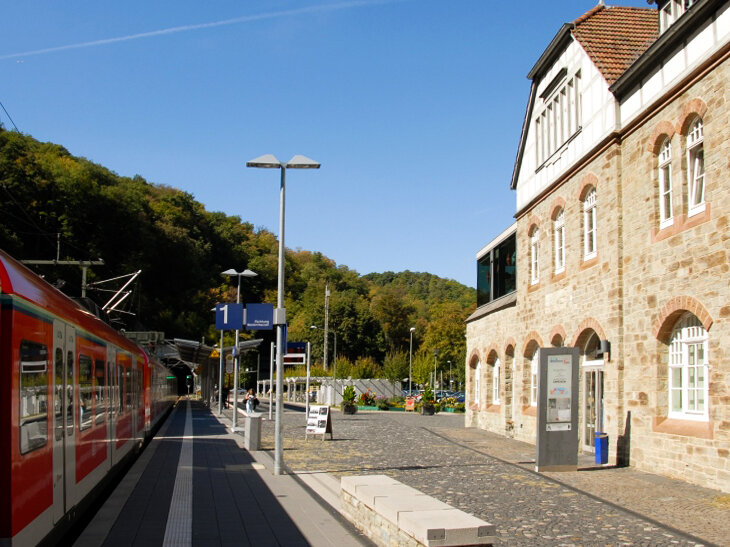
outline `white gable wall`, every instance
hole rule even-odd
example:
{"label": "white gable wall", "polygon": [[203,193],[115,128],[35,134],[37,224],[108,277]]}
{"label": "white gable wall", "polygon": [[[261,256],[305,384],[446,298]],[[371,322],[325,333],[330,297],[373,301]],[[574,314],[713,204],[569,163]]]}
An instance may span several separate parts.
{"label": "white gable wall", "polygon": [[[607,83],[579,43],[574,39],[540,81],[535,96],[535,102],[527,130],[524,152],[516,186],[516,211],[521,210],[570,168],[599,142],[616,129],[616,119],[617,105],[614,97],[609,91]],[[535,131],[536,120],[544,110],[546,103],[540,96],[563,68],[567,68],[567,79],[580,72],[581,127],[576,134],[541,165],[537,165],[538,157],[536,148],[537,142]]]}

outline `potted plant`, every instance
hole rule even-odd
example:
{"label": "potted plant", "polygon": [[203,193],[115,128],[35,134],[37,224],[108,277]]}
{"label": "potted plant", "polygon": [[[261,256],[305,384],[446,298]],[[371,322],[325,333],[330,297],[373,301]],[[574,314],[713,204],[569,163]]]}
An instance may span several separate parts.
{"label": "potted plant", "polygon": [[354,386],[349,385],[344,388],[342,399],[341,409],[344,414],[355,414],[357,411],[357,405],[355,402],[356,394]]}
{"label": "potted plant", "polygon": [[421,415],[433,415],[435,411],[435,399],[433,391],[430,386],[427,386],[423,393],[421,401]]}

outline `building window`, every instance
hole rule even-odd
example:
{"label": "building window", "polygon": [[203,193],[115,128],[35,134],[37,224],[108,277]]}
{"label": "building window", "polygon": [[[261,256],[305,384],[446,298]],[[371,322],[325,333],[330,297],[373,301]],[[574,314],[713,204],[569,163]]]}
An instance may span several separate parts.
{"label": "building window", "polygon": [[662,144],[658,160],[658,166],[660,213],[660,229],[670,226],[673,222],[672,205],[671,161],[671,142],[668,137]]}
{"label": "building window", "polygon": [[555,218],[554,223],[554,265],[556,274],[563,272],[565,268],[565,212],[561,209]]}
{"label": "building window", "polygon": [[594,187],[588,193],[584,201],[584,260],[590,259],[596,256],[596,236],[597,224],[596,220],[597,202],[596,191]]}
{"label": "building window", "polygon": [[539,229],[535,227],[530,237],[530,281],[532,285],[539,283]]}
{"label": "building window", "polygon": [[687,163],[688,167],[689,215],[699,213],[705,210],[705,174],[703,140],[703,124],[702,119],[698,118],[693,124],[687,138]]}
{"label": "building window", "polygon": [[537,394],[538,384],[539,356],[538,350],[535,351],[531,360],[530,390],[530,406],[537,406],[538,392]]}
{"label": "building window", "polygon": [[501,365],[500,360],[497,358],[493,366],[492,377],[492,401],[494,405],[500,404],[500,387]]}
{"label": "building window", "polygon": [[660,27],[660,33],[664,32],[697,1],[695,0],[666,0],[663,7],[659,1],[660,7],[659,17]]}
{"label": "building window", "polygon": [[708,396],[708,333],[698,319],[692,313],[687,313],[679,320],[672,333],[669,352],[669,417],[694,420],[708,420],[707,400]]}
{"label": "building window", "polygon": [[475,368],[474,385],[474,402],[478,405],[480,401],[481,365],[480,361]]}
{"label": "building window", "polygon": [[481,306],[515,291],[516,287],[516,233],[512,233],[497,245],[478,258],[477,263],[477,305]]}
{"label": "building window", "polygon": [[561,84],[555,86],[554,90],[550,91],[548,96],[544,98],[544,110],[535,118],[536,154],[537,166],[542,165],[548,158],[565,144],[580,128],[580,116],[581,104],[579,87],[580,81],[580,73],[576,73],[573,77],[565,79]]}

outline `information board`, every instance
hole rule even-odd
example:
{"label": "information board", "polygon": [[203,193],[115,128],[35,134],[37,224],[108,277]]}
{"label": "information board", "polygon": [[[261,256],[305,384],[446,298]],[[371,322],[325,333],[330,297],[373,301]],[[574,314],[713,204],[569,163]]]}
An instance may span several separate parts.
{"label": "information board", "polygon": [[537,435],[536,442],[536,471],[573,471],[577,470],[578,444],[578,395],[579,349],[574,347],[539,348]]}
{"label": "information board", "polygon": [[310,405],[309,409],[309,413],[307,417],[307,423],[305,435],[305,439],[311,434],[315,435],[320,434],[322,435],[322,440],[325,440],[326,433],[329,433],[332,440],[333,434],[332,421],[329,407],[325,405]]}

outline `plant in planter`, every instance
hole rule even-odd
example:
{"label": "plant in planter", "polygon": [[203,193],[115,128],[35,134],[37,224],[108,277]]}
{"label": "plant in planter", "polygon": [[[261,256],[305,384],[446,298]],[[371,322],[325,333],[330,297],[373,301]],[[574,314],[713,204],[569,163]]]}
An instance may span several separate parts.
{"label": "plant in planter", "polygon": [[357,411],[357,404],[355,403],[356,395],[355,389],[353,385],[349,385],[344,388],[342,399],[341,409],[344,414],[355,414]]}
{"label": "plant in planter", "polygon": [[428,385],[423,393],[421,401],[421,415],[433,415],[435,412],[435,399],[433,391]]}

